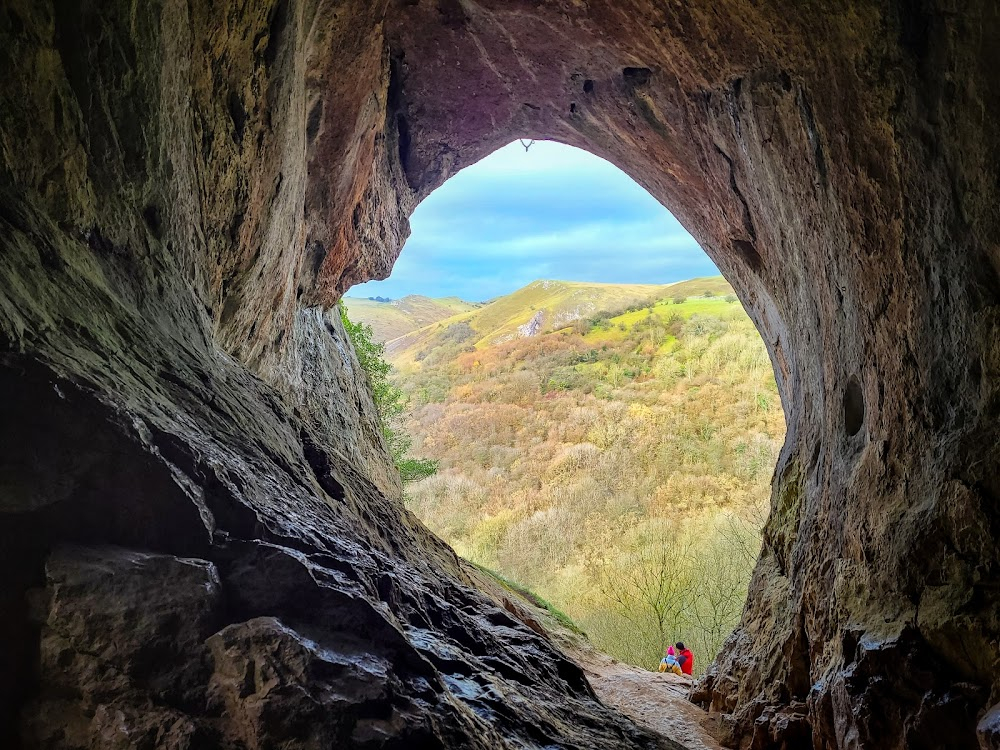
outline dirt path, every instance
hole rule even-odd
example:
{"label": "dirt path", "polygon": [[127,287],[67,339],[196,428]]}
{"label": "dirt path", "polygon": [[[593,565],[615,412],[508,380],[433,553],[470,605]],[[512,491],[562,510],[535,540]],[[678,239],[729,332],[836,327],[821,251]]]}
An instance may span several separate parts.
{"label": "dirt path", "polygon": [[583,669],[598,698],[606,705],[619,711],[636,723],[690,750],[725,750],[701,725],[708,714],[688,701],[686,697],[693,682],[688,678],[665,673],[655,673],[622,663],[599,651],[583,636],[568,629],[547,610],[525,597],[523,593],[506,588],[496,578],[488,576],[470,564],[467,568],[470,579],[482,590],[493,596],[499,605],[537,632],[544,633]]}
{"label": "dirt path", "polygon": [[638,724],[657,732],[693,750],[723,750],[722,746],[700,725],[707,714],[688,700],[686,696],[692,684],[689,679],[670,674],[653,673],[618,662],[602,654],[590,652],[574,654],[598,696],[606,705],[616,708]]}

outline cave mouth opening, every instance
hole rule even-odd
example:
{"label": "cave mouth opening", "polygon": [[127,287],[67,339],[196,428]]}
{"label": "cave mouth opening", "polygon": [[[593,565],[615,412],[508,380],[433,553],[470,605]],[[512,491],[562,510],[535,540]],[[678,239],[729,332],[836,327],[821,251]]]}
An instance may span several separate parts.
{"label": "cave mouth opening", "polygon": [[345,298],[349,317],[372,326],[375,338],[383,342],[408,408],[394,427],[421,457],[438,463],[437,474],[406,483],[407,505],[461,556],[565,613],[605,652],[634,665],[655,668],[666,644],[681,640],[696,652],[698,672],[711,662],[738,621],[759,551],[775,462],[784,434],[784,419],[767,349],[736,295],[698,244],[661,204],[622,170],[587,151],[553,141],[520,139],[502,147],[449,179],[418,206],[411,219],[412,233],[390,278],[354,287]]}

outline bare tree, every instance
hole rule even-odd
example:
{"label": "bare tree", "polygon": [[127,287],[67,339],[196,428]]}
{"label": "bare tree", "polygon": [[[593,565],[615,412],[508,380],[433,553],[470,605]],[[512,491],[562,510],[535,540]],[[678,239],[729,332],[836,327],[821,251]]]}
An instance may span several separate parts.
{"label": "bare tree", "polygon": [[750,578],[760,550],[763,515],[754,514],[747,518],[729,514],[716,522],[712,533],[706,535],[707,543],[700,549],[695,561],[695,572],[697,596],[690,613],[693,629],[706,660],[713,658],[737,623],[745,603]]}
{"label": "bare tree", "polygon": [[600,590],[612,606],[617,615],[629,623],[634,634],[634,643],[630,649],[639,663],[657,663],[665,644],[672,642],[683,627],[692,604],[692,558],[693,547],[690,538],[671,533],[633,550],[620,559],[601,561],[599,584]]}

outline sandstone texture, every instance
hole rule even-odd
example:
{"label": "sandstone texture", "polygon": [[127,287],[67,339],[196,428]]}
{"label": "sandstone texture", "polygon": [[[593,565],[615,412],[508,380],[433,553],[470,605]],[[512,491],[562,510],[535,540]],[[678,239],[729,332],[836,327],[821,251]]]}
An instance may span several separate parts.
{"label": "sandstone texture", "polygon": [[653,2],[649,0],[244,0],[7,0],[0,8],[0,541],[0,669],[0,745],[14,747],[656,747],[670,744],[600,704],[577,665],[474,585],[451,552],[405,511],[361,374],[332,305],[352,283],[389,274],[416,203],[456,171],[516,137],[552,138],[588,149],[625,169],[681,219],[732,282],[771,351],[789,431],[775,471],[771,517],[742,623],[694,692],[733,748],[997,747],[1000,742],[1000,145],[1000,8],[991,0]]}

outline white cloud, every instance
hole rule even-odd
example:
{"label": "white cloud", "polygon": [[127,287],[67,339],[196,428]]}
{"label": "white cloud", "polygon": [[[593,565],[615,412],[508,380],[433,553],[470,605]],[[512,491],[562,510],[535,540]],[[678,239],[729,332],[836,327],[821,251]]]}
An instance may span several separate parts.
{"label": "white cloud", "polygon": [[507,293],[539,277],[590,281],[662,283],[718,272],[696,242],[658,202],[615,166],[579,149],[548,141],[535,142],[527,153],[516,141],[456,175],[419,205],[411,220],[412,233],[389,280],[361,285],[352,289],[352,295],[402,296],[409,293],[481,299]]}

